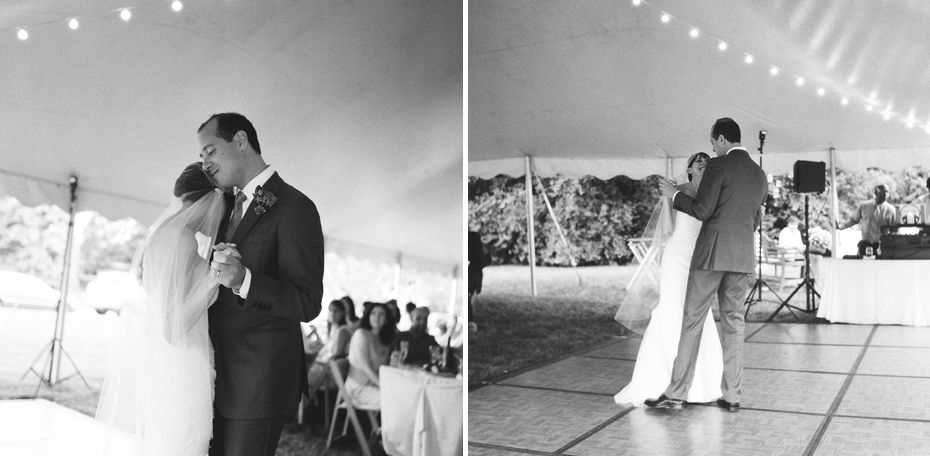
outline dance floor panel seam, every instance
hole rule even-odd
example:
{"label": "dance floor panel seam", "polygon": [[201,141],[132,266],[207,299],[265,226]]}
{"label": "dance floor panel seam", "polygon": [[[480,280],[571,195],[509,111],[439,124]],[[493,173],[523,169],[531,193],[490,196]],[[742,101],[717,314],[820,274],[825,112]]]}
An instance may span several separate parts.
{"label": "dance floor panel seam", "polygon": [[[564,455],[587,456],[626,454],[665,455],[717,454],[830,456],[840,454],[930,454],[930,328],[906,328],[869,325],[810,325],[771,323],[747,329],[747,333],[765,340],[747,341],[740,413],[728,413],[712,403],[692,404],[682,410],[674,411],[615,405],[612,395],[629,381],[641,338],[620,339],[555,359],[502,380],[477,395],[470,394],[469,453],[477,456]],[[809,336],[814,342],[800,340]]]}

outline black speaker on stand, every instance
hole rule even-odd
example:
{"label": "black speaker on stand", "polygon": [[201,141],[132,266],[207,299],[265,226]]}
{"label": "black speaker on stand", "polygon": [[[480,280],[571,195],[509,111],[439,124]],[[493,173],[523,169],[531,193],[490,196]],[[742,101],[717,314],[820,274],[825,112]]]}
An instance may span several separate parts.
{"label": "black speaker on stand", "polygon": [[[796,161],[794,167],[794,185],[796,193],[804,193],[805,200],[804,227],[802,238],[805,245],[804,258],[804,270],[802,282],[784,299],[779,307],[772,313],[767,321],[772,321],[782,308],[787,308],[796,319],[800,320],[792,309],[807,313],[817,312],[816,298],[821,297],[814,287],[814,280],[810,275],[809,209],[809,193],[821,193],[825,191],[825,175],[826,171],[825,162]],[[806,301],[804,309],[788,304],[801,289],[805,288]]]}

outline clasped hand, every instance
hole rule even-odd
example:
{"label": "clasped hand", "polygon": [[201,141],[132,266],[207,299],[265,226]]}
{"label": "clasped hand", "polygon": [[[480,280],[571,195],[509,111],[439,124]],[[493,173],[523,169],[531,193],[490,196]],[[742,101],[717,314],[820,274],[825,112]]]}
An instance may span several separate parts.
{"label": "clasped hand", "polygon": [[659,179],[659,189],[665,197],[673,198],[675,194],[678,190],[676,187],[676,182],[671,179]]}
{"label": "clasped hand", "polygon": [[241,256],[237,249],[235,244],[220,243],[213,246],[214,252],[213,260],[211,263],[211,271],[213,276],[217,283],[221,284],[231,289],[237,289],[241,286],[245,276],[245,269],[240,260]]}

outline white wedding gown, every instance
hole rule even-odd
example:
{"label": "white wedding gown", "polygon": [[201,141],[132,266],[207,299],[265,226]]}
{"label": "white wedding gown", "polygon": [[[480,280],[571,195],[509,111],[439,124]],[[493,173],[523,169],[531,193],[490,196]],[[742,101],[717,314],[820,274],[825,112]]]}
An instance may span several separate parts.
{"label": "white wedding gown", "polygon": [[209,252],[223,212],[222,195],[211,193],[177,210],[178,201],[166,213],[149,235],[141,254],[143,296],[138,299],[136,305],[124,309],[121,316],[121,333],[117,338],[98,406],[97,419],[104,421],[113,432],[128,433],[136,442],[135,455],[201,456],[207,454],[212,432],[214,380],[215,376],[212,345],[209,338],[207,309],[217,295],[218,285],[210,276]]}
{"label": "white wedding gown", "polygon": [[[664,249],[661,259],[659,285],[659,301],[652,313],[638,352],[631,382],[613,397],[616,403],[640,406],[645,399],[659,397],[669,385],[674,361],[676,357],[681,330],[686,289],[692,255],[702,222],[684,213],[677,212],[675,216],[675,228]],[[721,346],[712,312],[708,312],[704,327],[693,380],[686,401],[699,403],[713,401],[721,397],[721,387],[723,363]]]}

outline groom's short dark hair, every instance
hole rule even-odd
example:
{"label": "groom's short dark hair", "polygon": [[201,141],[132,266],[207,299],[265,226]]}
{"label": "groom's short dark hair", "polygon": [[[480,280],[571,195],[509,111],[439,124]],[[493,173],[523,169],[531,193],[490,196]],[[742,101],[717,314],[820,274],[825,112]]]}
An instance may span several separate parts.
{"label": "groom's short dark hair", "polygon": [[249,143],[258,154],[261,155],[260,146],[255,129],[251,122],[244,116],[235,112],[214,114],[208,119],[198,128],[197,132],[200,133],[210,121],[217,119],[217,137],[224,139],[226,142],[230,142],[236,133],[239,131],[245,132]]}
{"label": "groom's short dark hair", "polygon": [[714,140],[722,134],[726,140],[732,143],[737,143],[741,142],[741,133],[738,124],[731,118],[726,117],[718,119],[713,126],[711,135]]}

